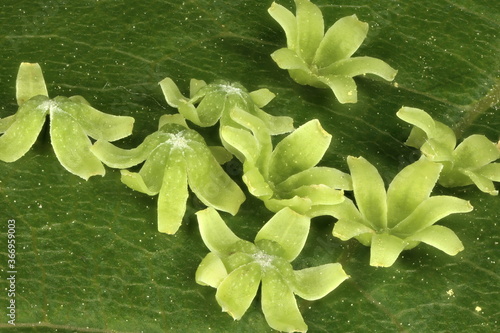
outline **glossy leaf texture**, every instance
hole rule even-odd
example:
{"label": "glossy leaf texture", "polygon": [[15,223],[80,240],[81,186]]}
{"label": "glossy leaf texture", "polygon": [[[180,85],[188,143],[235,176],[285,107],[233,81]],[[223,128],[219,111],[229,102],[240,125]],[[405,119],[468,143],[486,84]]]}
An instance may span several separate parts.
{"label": "glossy leaf texture", "polygon": [[[277,95],[264,110],[276,116],[292,116],[296,127],[317,118],[333,140],[320,165],[347,171],[346,156],[362,156],[375,165],[387,185],[405,165],[420,159],[420,152],[404,145],[412,128],[395,116],[402,105],[419,108],[462,133],[459,140],[477,132],[497,142],[500,114],[488,98],[498,76],[500,45],[498,34],[500,13],[497,2],[462,0],[447,1],[315,0],[328,24],[354,14],[371,28],[356,56],[379,57],[399,70],[395,83],[356,77],[358,103],[340,105],[330,91],[296,84],[269,56],[287,43],[282,28],[266,13],[272,1],[102,1],[3,1],[0,5],[2,33],[0,37],[0,120],[16,112],[15,78],[20,61],[41,63],[50,96],[84,96],[95,109],[136,118],[133,135],[115,144],[128,149],[138,146],[147,135],[157,130],[159,116],[177,111],[166,103],[158,82],[169,76],[181,87],[188,88],[190,77],[210,82],[221,79],[239,82],[250,91],[266,88]],[[0,290],[7,288],[7,219],[16,219],[17,262],[16,327],[9,326],[1,309],[0,330],[19,332],[165,332],[271,332],[257,301],[252,302],[244,317],[237,322],[221,311],[214,297],[214,289],[197,285],[194,272],[208,251],[200,238],[194,213],[206,207],[191,196],[182,228],[173,237],[158,233],[156,223],[156,199],[131,190],[120,182],[120,172],[107,168],[106,177],[93,177],[86,182],[64,171],[49,145],[49,129],[44,128],[30,152],[14,163],[0,163],[0,247]],[[332,293],[314,303],[297,297],[297,304],[311,332],[366,332],[497,332],[499,283],[498,263],[500,200],[471,186],[447,189],[437,186],[432,195],[452,195],[471,201],[475,211],[442,219],[439,224],[454,230],[466,248],[453,257],[424,244],[404,253],[391,268],[369,268],[369,249],[355,240],[343,242],[331,236],[334,220],[328,217],[314,218],[304,250],[293,262],[297,270],[339,261],[350,278]],[[245,239],[252,239],[272,214],[257,200],[248,195],[237,216],[222,215],[235,234]],[[224,166],[237,182],[242,178],[237,163]],[[215,144],[219,133],[203,130],[209,145]],[[8,294],[2,291],[0,299],[3,308],[7,306]],[[278,2],[293,12],[293,0]]]}

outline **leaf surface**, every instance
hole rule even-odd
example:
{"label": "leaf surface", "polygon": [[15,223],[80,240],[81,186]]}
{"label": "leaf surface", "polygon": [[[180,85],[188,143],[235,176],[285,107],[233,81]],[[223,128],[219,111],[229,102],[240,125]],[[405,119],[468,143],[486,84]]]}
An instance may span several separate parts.
{"label": "leaf surface", "polygon": [[[160,115],[176,112],[165,100],[158,82],[169,76],[181,87],[188,87],[191,77],[209,82],[219,79],[238,81],[250,91],[267,88],[278,96],[262,109],[275,116],[293,116],[295,128],[316,117],[333,140],[320,164],[347,172],[346,155],[362,156],[376,166],[387,184],[405,166],[418,159],[421,153],[404,145],[412,127],[394,115],[403,105],[424,109],[437,120],[460,130],[462,138],[474,133],[486,135],[492,142],[499,139],[500,113],[486,98],[496,83],[500,61],[500,8],[496,1],[455,0],[449,1],[316,0],[328,28],[340,17],[354,15],[370,26],[367,37],[355,55],[381,58],[397,70],[396,83],[357,77],[358,104],[340,105],[329,90],[298,85],[269,56],[287,44],[283,29],[266,13],[271,2],[235,0],[147,1],[24,1],[4,0],[0,5],[2,32],[0,36],[0,115],[2,119],[16,113],[15,79],[20,62],[40,62],[50,96],[83,95],[93,107],[105,113],[136,118],[132,136],[113,143],[121,148],[136,148],[148,134],[156,131]],[[185,219],[174,237],[157,232],[156,198],[131,190],[120,182],[120,172],[106,167],[106,177],[92,177],[87,182],[65,171],[57,160],[49,143],[48,128],[44,128],[31,150],[15,163],[0,162],[0,232],[1,290],[7,289],[7,220],[16,219],[16,328],[6,323],[5,308],[8,301],[7,292],[0,293],[2,319],[0,329],[21,332],[171,332],[270,332],[257,298],[239,322],[219,310],[214,289],[195,283],[195,270],[208,252],[200,237],[194,213],[205,206],[191,194]],[[320,301],[296,300],[310,332],[330,332],[333,326],[339,332],[494,332],[498,330],[500,282],[498,264],[500,199],[478,191],[474,186],[446,190],[437,186],[433,194],[454,195],[470,201],[476,209],[472,213],[452,215],[437,223],[454,230],[466,249],[452,257],[424,243],[402,254],[391,268],[369,267],[369,249],[353,239],[344,243],[332,236],[333,218],[314,218],[304,250],[293,263],[295,270],[339,261],[350,278]],[[261,202],[248,196],[235,218],[223,213],[224,219],[239,237],[250,240],[272,215]],[[294,12],[293,1],[283,0],[278,3]],[[207,142],[216,141],[216,132],[205,131]]]}

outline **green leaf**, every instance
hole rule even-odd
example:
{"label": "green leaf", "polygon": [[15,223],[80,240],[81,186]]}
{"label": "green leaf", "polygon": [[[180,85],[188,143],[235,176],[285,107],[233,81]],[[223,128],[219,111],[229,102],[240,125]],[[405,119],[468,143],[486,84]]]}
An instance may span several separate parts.
{"label": "green leaf", "polygon": [[[118,116],[135,117],[134,134],[113,144],[126,149],[137,147],[146,136],[157,130],[158,120],[165,113],[173,114],[177,111],[166,103],[158,82],[170,76],[188,98],[191,77],[211,82],[219,78],[238,81],[250,90],[269,88],[277,97],[262,109],[275,116],[293,116],[296,128],[312,119],[319,119],[324,129],[334,137],[320,164],[347,173],[346,155],[363,156],[378,169],[387,185],[399,171],[420,157],[420,152],[404,145],[412,127],[394,114],[404,105],[421,108],[446,125],[461,129],[459,140],[473,134],[482,134],[492,141],[498,141],[500,113],[486,96],[494,97],[499,65],[498,36],[500,17],[496,1],[392,1],[368,0],[335,2],[324,0],[312,0],[322,10],[326,27],[345,16],[355,15],[371,27],[356,56],[372,56],[383,60],[399,70],[395,83],[355,77],[358,87],[358,103],[340,105],[330,91],[297,85],[269,56],[287,43],[282,28],[266,13],[272,1],[25,1],[3,0],[0,5],[2,21],[0,56],[0,119],[5,119],[17,111],[15,84],[19,64],[23,61],[40,63],[51,97],[82,95],[98,110]],[[141,332],[271,332],[256,298],[239,322],[222,312],[214,298],[215,289],[196,284],[195,271],[208,251],[198,234],[195,212],[204,207],[193,195],[188,201],[185,221],[174,237],[157,232],[156,199],[132,190],[120,182],[120,171],[107,167],[106,177],[93,177],[87,182],[65,171],[52,152],[47,130],[43,128],[30,151],[13,163],[0,162],[0,249],[3,273],[0,282],[0,290],[7,291],[7,219],[16,219],[16,292],[16,327],[7,324],[4,309],[0,330],[16,332],[88,331]],[[476,209],[468,214],[453,214],[438,223],[453,230],[466,248],[453,257],[424,244],[403,253],[390,268],[378,269],[368,266],[370,249],[355,240],[344,242],[331,236],[334,218],[314,218],[304,250],[293,263],[296,269],[339,261],[351,277],[323,299],[312,303],[296,298],[310,332],[496,332],[498,328],[498,216],[500,200],[478,190],[475,186],[445,189],[438,185],[432,195],[453,195],[469,201]],[[272,214],[246,191],[247,198],[236,217],[222,214],[237,236],[251,240]],[[203,133],[209,145],[218,144],[218,133],[209,129]],[[279,4],[294,11],[294,1],[278,0]],[[2,307],[8,304],[7,292],[0,293]],[[234,172],[230,175],[242,186],[240,173]],[[235,170],[233,164],[223,166],[225,170]]]}

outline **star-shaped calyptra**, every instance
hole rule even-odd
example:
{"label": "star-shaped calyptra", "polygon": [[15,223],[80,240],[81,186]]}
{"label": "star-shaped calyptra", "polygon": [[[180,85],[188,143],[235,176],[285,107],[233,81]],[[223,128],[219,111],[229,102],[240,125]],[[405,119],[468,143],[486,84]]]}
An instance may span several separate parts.
{"label": "star-shaped calyptra", "polygon": [[238,185],[226,174],[214,156],[212,151],[219,152],[222,147],[209,148],[200,134],[193,130],[188,128],[182,115],[165,115],[160,119],[159,130],[151,134],[136,148],[128,150],[119,148],[106,141],[97,141],[91,150],[107,165],[116,168],[124,169],[145,162],[138,173],[121,170],[121,181],[134,190],[153,196],[158,194],[158,231],[173,235],[179,228],[186,210],[186,203],[188,196],[188,187],[205,205],[234,214],[236,214],[245,197]]}
{"label": "star-shaped calyptra", "polygon": [[464,186],[474,184],[482,191],[494,195],[498,195],[493,182],[500,182],[500,163],[493,163],[500,158],[500,143],[495,143],[489,140],[486,136],[475,134],[465,138],[458,146],[456,137],[452,129],[444,124],[435,120],[423,110],[415,108],[403,107],[397,113],[398,117],[414,126],[406,143],[409,146],[420,149],[426,159],[442,164],[443,168],[438,183],[443,186],[448,187]]}
{"label": "star-shaped calyptra", "polygon": [[204,242],[211,252],[203,259],[195,274],[197,283],[217,288],[216,298],[223,311],[227,312],[235,319],[239,319],[247,312],[261,285],[261,306],[267,322],[274,329],[287,332],[305,332],[307,328],[296,302],[295,295],[307,300],[315,300],[321,298],[333,290],[348,277],[339,263],[329,264],[294,271],[291,263],[300,253],[306,241],[310,225],[310,219],[287,208],[280,211],[266,223],[258,233],[253,243],[241,239],[232,232],[214,209],[209,208],[197,213],[200,232]]}
{"label": "star-shaped calyptra", "polygon": [[369,24],[359,21],[355,15],[340,18],[325,34],[323,16],[319,8],[308,0],[295,0],[296,8],[296,15],[277,3],[273,3],[269,10],[270,15],[279,23],[285,32],[288,46],[275,51],[271,56],[280,68],[288,70],[290,75],[297,83],[322,88],[330,88],[340,103],[357,103],[357,87],[352,77],[367,74],[373,74],[389,81],[393,80],[397,71],[380,59],[366,56],[356,57],[351,57],[360,46],[366,37]]}
{"label": "star-shaped calyptra", "polygon": [[276,212],[285,207],[289,207],[298,212],[311,217],[328,214],[330,207],[344,201],[343,190],[352,190],[350,175],[333,168],[316,166],[324,155],[331,141],[331,135],[324,130],[318,120],[312,120],[301,126],[284,138],[273,148],[271,137],[263,122],[258,118],[236,108],[231,111],[232,120],[246,129],[224,126],[221,131],[226,140],[242,157],[244,173],[243,178],[251,194],[261,199],[269,210]]}
{"label": "star-shaped calyptra", "polygon": [[[221,129],[225,126],[230,126],[238,128],[243,128],[231,119],[230,114],[231,110],[237,108],[259,118],[267,129],[272,135],[286,133],[293,130],[293,119],[285,116],[273,116],[260,109],[271,101],[275,95],[267,89],[261,89],[250,92],[243,86],[239,83],[220,80],[207,84],[201,80],[191,79],[189,98],[183,96],[171,78],[166,78],[159,82],[167,102],[171,106],[177,108],[179,112],[188,120],[199,126],[203,127],[214,126],[219,120]],[[224,134],[220,132],[221,141],[225,148],[229,150],[232,154],[238,155],[238,151],[234,149],[225,140]]]}
{"label": "star-shaped calyptra", "polygon": [[370,265],[388,267],[392,265],[402,251],[410,249],[422,242],[437,248],[450,255],[455,255],[464,248],[454,231],[446,227],[434,224],[439,220],[451,214],[469,212],[473,209],[469,202],[452,196],[430,196],[441,171],[443,165],[426,160],[420,160],[406,167],[396,175],[386,191],[383,180],[375,167],[362,157],[358,158],[349,156],[347,160],[351,174],[356,205],[350,200],[346,198],[344,202],[332,207],[332,216],[338,219],[333,228],[333,235],[343,240],[355,238],[364,245],[371,246]]}
{"label": "star-shaped calyptra", "polygon": [[49,99],[41,68],[38,64],[22,63],[19,69],[16,84],[16,92],[19,108],[16,114],[0,120],[0,146],[0,159],[6,162],[13,162],[20,158],[27,153],[38,137],[48,115],[50,120],[50,136],[53,149],[61,165],[70,172],[79,176],[86,180],[93,175],[105,175],[104,167],[97,157],[90,151],[91,143],[89,137],[100,140],[115,141],[131,134],[134,121],[133,117],[117,116],[106,114],[95,109],[81,96],[65,97],[60,96]]}

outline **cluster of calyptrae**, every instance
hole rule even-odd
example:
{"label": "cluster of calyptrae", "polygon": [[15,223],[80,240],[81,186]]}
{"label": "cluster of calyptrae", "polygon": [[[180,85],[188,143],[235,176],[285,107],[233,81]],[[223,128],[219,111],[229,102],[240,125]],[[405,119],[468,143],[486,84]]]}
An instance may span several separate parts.
{"label": "cluster of calyptrae", "polygon": [[[147,136],[137,148],[125,150],[108,143],[131,135],[134,118],[108,115],[93,108],[81,96],[49,98],[40,66],[22,62],[17,79],[17,98],[19,109],[16,114],[0,120],[0,159],[10,163],[23,156],[35,142],[48,114],[50,119],[50,138],[57,158],[67,170],[85,179],[106,173],[103,164],[121,169],[122,182],[131,188],[149,195],[158,195],[158,230],[171,235],[178,230],[185,214],[189,188],[208,208],[197,213],[201,237],[211,252],[203,259],[196,273],[196,282],[217,288],[216,298],[223,310],[238,320],[246,312],[261,285],[262,310],[270,326],[281,331],[306,331],[307,327],[297,306],[294,294],[308,300],[315,300],[329,293],[348,277],[340,264],[329,264],[295,271],[290,263],[299,255],[306,241],[312,216],[328,215],[337,218],[332,234],[343,240],[355,238],[371,249],[370,265],[387,267],[393,264],[401,252],[424,242],[454,256],[464,247],[452,230],[434,223],[449,214],[469,212],[473,208],[467,201],[449,196],[429,196],[436,182],[448,187],[475,184],[481,191],[497,195],[493,181],[500,181],[500,163],[492,163],[500,158],[500,147],[482,135],[471,135],[456,147],[456,137],[449,127],[434,120],[422,110],[404,107],[396,114],[414,127],[406,144],[421,149],[422,159],[402,169],[386,190],[380,174],[365,158],[347,157],[350,175],[333,168],[316,166],[328,148],[331,136],[323,130],[318,120],[312,120],[294,130],[291,117],[273,117],[261,109],[275,97],[267,88],[251,92],[236,83],[191,80],[189,97],[183,96],[173,81],[167,77],[160,84],[168,104],[178,109],[178,114],[161,116],[158,131]],[[288,46],[273,53],[272,57],[280,67],[287,70],[296,82],[322,88],[330,88],[341,103],[356,102],[357,94],[353,76],[370,73],[391,81],[397,72],[381,60],[369,57],[351,57],[366,37],[368,25],[351,16],[340,19],[325,33],[321,11],[308,0],[296,0],[296,15],[274,2],[268,12],[285,30]],[[243,180],[251,194],[263,201],[268,210],[276,213],[257,234],[253,243],[240,239],[229,229],[215,209],[236,214],[245,198],[243,191],[220,167],[234,156],[243,164]],[[222,147],[208,147],[201,135],[188,127],[186,120],[202,127],[218,125]],[[273,147],[271,135],[290,133]],[[123,170],[143,162],[138,173]],[[356,204],[344,196],[344,191],[353,191]],[[89,137],[97,140],[93,145]]]}

